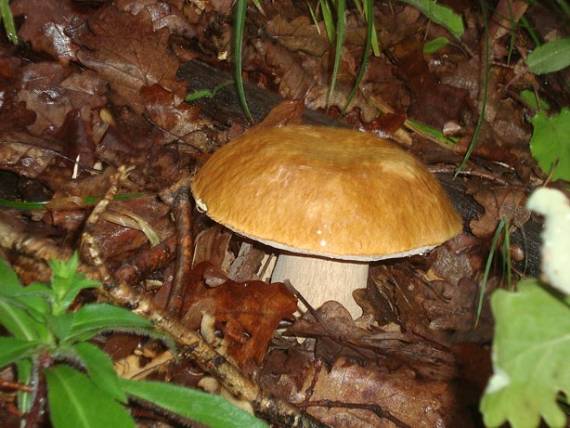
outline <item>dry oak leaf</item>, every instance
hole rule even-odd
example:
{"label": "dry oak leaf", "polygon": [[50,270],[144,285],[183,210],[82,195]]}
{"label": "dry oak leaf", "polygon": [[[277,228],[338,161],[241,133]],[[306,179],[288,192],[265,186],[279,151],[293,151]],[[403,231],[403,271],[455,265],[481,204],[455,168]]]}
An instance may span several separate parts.
{"label": "dry oak leaf", "polygon": [[351,362],[344,358],[338,359],[328,371],[323,365],[306,359],[299,361],[299,353],[289,350],[285,356],[283,351],[274,351],[268,357],[260,379],[260,384],[267,392],[281,397],[305,408],[307,412],[329,426],[348,428],[389,428],[406,426],[417,428],[445,427],[453,428],[460,426],[468,428],[473,426],[465,412],[454,385],[446,382],[421,380],[409,370],[401,369],[390,371],[372,364],[364,366]]}
{"label": "dry oak leaf", "polygon": [[504,217],[512,224],[518,227],[522,227],[530,218],[530,212],[525,208],[526,196],[524,189],[509,186],[508,187],[486,188],[477,191],[473,193],[473,197],[485,210],[484,214],[479,219],[475,219],[470,222],[470,227],[473,234],[480,238],[490,237],[494,232],[500,219]]}
{"label": "dry oak leaf", "polygon": [[226,348],[229,356],[244,370],[250,371],[263,360],[269,343],[278,324],[282,319],[289,318],[298,309],[296,300],[283,284],[277,283],[270,284],[260,281],[250,281],[239,283],[228,280],[221,285],[213,288],[208,287],[196,277],[203,277],[209,264],[204,262],[195,268],[193,272],[194,279],[185,297],[187,310],[185,311],[184,320],[190,328],[196,328],[200,323],[204,312],[214,316],[217,330],[223,334],[224,342],[222,346]]}
{"label": "dry oak leaf", "polygon": [[30,43],[34,51],[47,53],[65,64],[75,59],[75,55],[78,48],[73,42],[70,35],[84,23],[84,15],[73,7],[71,0],[16,0],[11,2],[10,6],[14,16],[25,15],[25,21],[19,29],[18,34],[22,39]]}
{"label": "dry oak leaf", "polygon": [[77,37],[81,48],[77,55],[79,61],[85,66],[98,72],[111,86],[118,98],[117,102],[129,105],[140,114],[145,109],[139,92],[142,87],[157,84],[170,92],[174,92],[182,96],[184,89],[180,82],[176,82],[176,73],[179,63],[168,45],[169,31],[165,28],[155,31],[150,17],[147,12],[142,12],[135,16],[119,10],[113,6],[108,6],[95,13],[88,21],[88,29]]}

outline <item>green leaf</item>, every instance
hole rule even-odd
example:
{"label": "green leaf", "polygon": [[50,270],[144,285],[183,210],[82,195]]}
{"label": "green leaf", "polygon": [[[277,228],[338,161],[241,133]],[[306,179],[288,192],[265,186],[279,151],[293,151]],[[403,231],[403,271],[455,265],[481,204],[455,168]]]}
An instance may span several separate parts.
{"label": "green leaf", "polygon": [[332,43],[335,39],[336,32],[335,29],[333,15],[329,4],[329,0],[319,0],[319,4],[320,4],[326,31],[329,42]]}
{"label": "green leaf", "polygon": [[31,201],[12,200],[0,198],[0,207],[11,208],[24,211],[39,210],[45,210],[47,205],[48,201],[35,202]]}
{"label": "green leaf", "polygon": [[147,334],[152,327],[152,323],[136,314],[126,309],[106,304],[90,304],[84,306],[73,314],[73,320],[70,334],[65,340],[69,342],[75,340],[87,340],[98,334],[108,331],[128,330]]}
{"label": "green leaf", "polygon": [[39,321],[44,321],[44,317],[50,312],[50,303],[53,299],[53,292],[49,287],[41,283],[33,283],[21,289],[23,290],[19,293],[15,293],[13,297],[18,300],[24,309],[29,309],[30,315]]}
{"label": "green leaf", "polygon": [[[33,363],[31,358],[25,358],[27,359],[22,359],[16,362],[16,369],[18,378],[18,382],[24,385],[31,385],[32,383],[34,373],[33,368]],[[18,391],[17,395],[18,403],[18,408],[21,413],[26,413],[30,410],[32,403],[32,399],[33,397],[31,392]],[[37,371],[35,373],[37,376]]]}
{"label": "green leaf", "polygon": [[552,116],[548,116],[542,112],[537,113],[532,119],[534,129],[530,144],[531,153],[543,171],[547,174],[552,173],[552,180],[560,180],[558,179],[570,180],[570,109],[564,108],[558,115]]}
{"label": "green leaf", "polygon": [[33,318],[24,310],[14,303],[13,299],[0,298],[0,325],[3,325],[9,333],[19,339],[30,340],[48,339],[49,333],[44,325]]}
{"label": "green leaf", "polygon": [[214,87],[212,90],[208,89],[201,89],[190,92],[185,98],[185,101],[189,103],[202,99],[207,98],[211,98],[215,97],[218,92],[225,87],[231,84],[231,81],[227,82],[224,82]]}
{"label": "green leaf", "polygon": [[50,414],[50,419],[55,428],[107,428],[112,427],[135,428],[135,423],[127,410],[100,390],[86,375],[66,365],[59,365],[46,370],[46,376],[48,388],[48,398]]}
{"label": "green leaf", "polygon": [[481,408],[486,426],[498,427],[508,420],[513,428],[533,428],[539,425],[541,415],[549,426],[556,427],[565,426],[565,415],[556,402],[559,392],[565,394],[566,403],[570,394],[570,366],[567,359],[570,354],[570,307],[541,287],[536,280],[526,280],[518,284],[519,292],[499,290],[492,295],[492,307],[496,322],[496,328],[493,346],[493,358],[494,372],[481,403]]}
{"label": "green leaf", "polygon": [[538,111],[547,111],[551,109],[550,105],[546,101],[541,98],[533,91],[528,89],[521,91],[519,95],[521,99],[527,106],[533,110]]}
{"label": "green leaf", "polygon": [[367,69],[374,28],[373,0],[365,0],[366,13],[365,14],[367,21],[367,31],[365,44],[359,68],[355,81],[343,110],[345,112],[356,94],[356,92],[364,76]]}
{"label": "green leaf", "polygon": [[39,346],[41,346],[41,342],[18,339],[13,337],[0,337],[0,369],[21,359],[27,358],[36,351]]}
{"label": "green leaf", "polygon": [[123,403],[127,402],[126,394],[124,393],[120,383],[119,378],[113,367],[113,363],[110,356],[96,346],[86,342],[73,345],[73,350],[81,363],[85,368],[90,378],[99,388],[107,393],[111,397]]}
{"label": "green leaf", "polygon": [[443,144],[448,145],[455,145],[458,141],[458,139],[454,137],[447,137],[439,130],[421,122],[411,119],[407,119],[405,122],[406,127],[423,136],[429,139],[435,140]]}
{"label": "green leaf", "polygon": [[146,381],[137,381],[121,379],[121,383],[128,395],[152,404],[170,412],[209,426],[213,428],[240,428],[244,427],[253,428],[268,427],[265,423],[246,412],[236,407],[223,398],[196,390],[166,383]]}
{"label": "green leaf", "polygon": [[49,264],[52,270],[51,286],[55,294],[55,299],[53,311],[55,315],[62,313],[71,305],[81,290],[88,288],[94,288],[100,286],[100,282],[86,278],[84,274],[78,271],[79,259],[78,253],[75,251],[68,261],[51,260]]}
{"label": "green leaf", "polygon": [[449,44],[449,40],[445,37],[444,36],[440,36],[424,44],[423,52],[426,54],[432,54],[436,52]]}
{"label": "green leaf", "polygon": [[526,61],[530,71],[539,75],[558,71],[570,66],[570,37],[552,41],[538,47],[534,51],[528,55]]}
{"label": "green leaf", "polygon": [[11,10],[9,4],[9,0],[0,0],[0,13],[2,21],[8,40],[12,43],[16,45],[19,43],[16,28]]}
{"label": "green leaf", "polygon": [[444,27],[453,35],[458,39],[463,35],[464,29],[463,21],[461,16],[456,14],[453,10],[448,7],[440,5],[434,0],[400,0],[413,6],[418,9],[427,17],[432,21]]}
{"label": "green leaf", "polygon": [[24,288],[21,284],[17,275],[8,262],[4,259],[0,257],[0,295],[12,295],[13,292],[20,291]]}
{"label": "green leaf", "polygon": [[50,315],[46,317],[47,325],[50,330],[59,340],[64,341],[69,337],[73,323],[74,317],[74,313],[68,312],[55,316]]}

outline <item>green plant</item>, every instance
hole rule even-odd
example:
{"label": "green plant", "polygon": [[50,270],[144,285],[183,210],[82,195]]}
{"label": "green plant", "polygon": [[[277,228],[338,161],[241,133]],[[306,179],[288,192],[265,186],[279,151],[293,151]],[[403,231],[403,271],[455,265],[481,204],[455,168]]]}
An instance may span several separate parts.
{"label": "green plant", "polygon": [[543,236],[543,271],[549,286],[532,277],[518,283],[517,291],[498,290],[492,295],[491,304],[496,323],[493,344],[493,361],[494,373],[489,382],[480,406],[486,426],[497,427],[508,421],[513,428],[533,428],[539,426],[541,418],[551,427],[566,427],[566,416],[561,406],[568,406],[570,394],[570,367],[567,362],[570,351],[570,244],[568,238],[570,231],[570,204],[564,195],[555,189],[538,189],[529,199],[527,207],[546,216]]}
{"label": "green plant", "polygon": [[11,43],[16,44],[19,42],[12,13],[9,4],[9,0],[0,0],[0,15],[1,21],[4,26],[4,30],[6,33],[8,39]]}
{"label": "green plant", "polygon": [[146,402],[174,414],[192,419],[213,427],[266,426],[263,422],[236,408],[222,398],[179,386],[155,382],[143,382],[120,379],[114,370],[111,358],[88,340],[102,333],[112,331],[123,331],[159,337],[149,321],[125,309],[102,303],[90,303],[73,310],[74,300],[82,290],[101,286],[98,282],[88,279],[78,271],[79,257],[75,254],[67,261],[54,261],[50,263],[52,274],[50,284],[34,283],[24,287],[7,262],[0,258],[0,323],[9,334],[0,338],[0,368],[15,363],[19,383],[32,387],[32,392],[19,392],[18,405],[21,413],[38,414],[37,407],[43,404],[42,392],[44,379],[47,392],[50,420],[55,428],[78,427],[134,427],[135,423],[126,406],[129,399]]}
{"label": "green plant", "polygon": [[449,44],[449,40],[446,37],[440,36],[424,44],[423,52],[426,54],[432,54],[436,52]]}
{"label": "green plant", "polygon": [[438,4],[436,0],[400,0],[403,2],[415,7],[419,10],[432,21],[446,28],[455,38],[459,39],[463,35],[464,27],[462,17],[456,14],[453,10],[448,7]]}
{"label": "green plant", "polygon": [[[334,92],[341,61],[346,29],[346,0],[318,0],[318,4],[322,17],[329,42],[335,44],[335,53],[329,88],[327,95],[327,104]],[[237,0],[235,6],[233,40],[234,78],[240,103],[244,112],[249,120],[253,121],[247,101],[242,73],[242,56],[244,31],[247,12],[247,0]],[[346,111],[355,95],[366,71],[371,48],[375,56],[380,56],[380,49],[374,22],[373,5],[375,0],[353,0],[357,10],[362,14],[367,23],[367,28],[365,44],[359,67],[354,83],[343,110]],[[462,17],[453,12],[450,8],[440,5],[434,0],[400,0],[417,8],[431,20],[447,28],[453,36],[458,39],[463,35],[464,29]],[[307,2],[309,13],[314,23],[318,18],[316,9]]]}
{"label": "green plant", "polygon": [[560,180],[558,179],[570,180],[570,146],[568,138],[570,134],[570,109],[566,108],[561,110],[558,114],[550,116],[543,112],[539,112],[532,118],[533,132],[530,143],[531,153],[543,171],[551,176],[552,180]]}
{"label": "green plant", "polygon": [[570,354],[570,315],[569,298],[564,299],[548,291],[538,280],[529,279],[518,283],[518,291],[514,292],[499,290],[494,293],[492,299],[492,307],[496,322],[495,336],[493,343],[493,356],[494,374],[489,383],[480,406],[486,425],[492,427],[500,426],[508,420],[514,428],[531,428],[539,426],[541,414],[550,427],[564,427],[566,418],[564,413],[557,404],[557,397],[560,391],[564,393],[566,397],[560,397],[561,402],[567,403],[570,392],[570,370],[567,359]]}
{"label": "green plant", "polygon": [[526,62],[529,69],[532,73],[539,75],[558,71],[570,66],[570,37],[567,37],[549,42],[536,48],[535,50],[528,55]]}
{"label": "green plant", "polygon": [[196,90],[191,92],[185,97],[185,101],[190,103],[202,99],[207,98],[211,98],[215,97],[218,92],[232,83],[231,81],[227,81],[229,82],[224,82],[216,86],[212,89],[204,89]]}

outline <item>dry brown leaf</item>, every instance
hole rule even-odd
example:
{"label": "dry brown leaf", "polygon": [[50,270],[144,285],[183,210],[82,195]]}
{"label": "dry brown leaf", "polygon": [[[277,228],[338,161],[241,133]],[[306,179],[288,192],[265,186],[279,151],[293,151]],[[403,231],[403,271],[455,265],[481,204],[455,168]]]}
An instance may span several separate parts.
{"label": "dry brown leaf", "polygon": [[526,195],[526,191],[523,189],[511,185],[507,187],[504,186],[479,189],[473,192],[473,197],[485,210],[483,216],[470,222],[470,227],[473,234],[478,237],[485,238],[492,236],[501,218],[506,218],[510,224],[520,228],[523,225],[530,219],[530,212],[525,208]]}
{"label": "dry brown leaf", "polygon": [[111,4],[91,15],[88,21],[88,29],[78,36],[77,41],[81,47],[77,57],[81,64],[99,73],[101,77],[108,81],[122,103],[130,105],[136,112],[142,112],[144,108],[139,91],[145,86],[159,85],[168,91],[183,95],[184,88],[176,79],[176,72],[179,64],[168,45],[169,32],[165,28],[155,31],[149,13],[143,10],[136,16],[121,11]]}
{"label": "dry brown leaf", "polygon": [[194,279],[187,289],[184,320],[190,328],[197,328],[201,323],[203,314],[208,313],[215,319],[215,328],[221,332],[223,339],[223,346],[231,358],[246,371],[250,371],[263,360],[269,343],[278,324],[282,319],[289,318],[297,308],[296,300],[283,284],[269,284],[259,281],[250,281],[243,283],[237,283],[229,280],[213,289],[205,286],[202,279],[209,264],[203,263],[193,270]]}
{"label": "dry brown leaf", "polygon": [[[453,428],[460,426],[467,428],[472,426],[454,387],[446,382],[418,380],[410,370],[402,369],[391,372],[373,365],[363,367],[342,358],[336,361],[330,370],[296,352],[289,351],[286,356],[280,351],[274,351],[270,355],[259,380],[264,388],[305,408],[311,414],[330,426],[348,428],[394,427],[405,426],[417,428],[448,427]],[[401,425],[396,425],[393,421],[399,421]]]}
{"label": "dry brown leaf", "polygon": [[75,60],[75,55],[78,49],[77,45],[71,40],[70,35],[83,24],[85,17],[83,13],[79,12],[77,7],[73,7],[71,0],[16,0],[11,2],[10,6],[14,16],[24,15],[25,19],[17,34],[24,40],[30,43],[33,49],[39,52],[47,53],[63,63]]}

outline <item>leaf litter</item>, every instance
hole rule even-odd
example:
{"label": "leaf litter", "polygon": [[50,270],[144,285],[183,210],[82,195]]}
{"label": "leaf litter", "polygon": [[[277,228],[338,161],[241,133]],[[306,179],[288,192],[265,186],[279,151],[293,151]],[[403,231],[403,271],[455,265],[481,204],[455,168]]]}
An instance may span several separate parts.
{"label": "leaf litter", "polygon": [[[3,97],[0,107],[0,189],[16,181],[9,194],[15,199],[52,199],[42,212],[24,212],[2,207],[1,222],[67,249],[76,248],[90,208],[82,202],[88,197],[102,198],[110,185],[109,178],[121,164],[135,167],[121,191],[141,193],[135,200],[111,202],[121,214],[111,222],[103,219],[93,231],[106,262],[120,279],[150,295],[158,305],[165,305],[180,266],[176,259],[178,236],[194,236],[193,260],[183,260],[185,275],[182,320],[189,329],[199,330],[215,348],[271,394],[286,399],[331,426],[477,426],[481,421],[474,409],[489,375],[489,347],[493,324],[487,299],[477,328],[474,323],[481,275],[494,230],[503,217],[516,229],[524,228],[531,218],[524,205],[529,188],[548,179],[530,155],[530,112],[515,94],[530,87],[556,106],[568,105],[569,95],[553,76],[545,76],[550,90],[520,65],[529,51],[529,37],[518,27],[514,51],[508,48],[512,32],[504,31],[503,0],[496,11],[503,21],[492,21],[493,60],[501,66],[491,68],[487,111],[469,173],[458,178],[463,194],[455,203],[469,205],[464,212],[466,232],[427,255],[374,265],[366,288],[353,296],[363,308],[363,317],[353,321],[340,304],[331,303],[296,314],[296,298],[285,285],[266,283],[273,254],[217,226],[193,208],[191,230],[178,230],[172,216],[173,196],[187,182],[188,172],[200,166],[211,152],[244,130],[237,117],[232,129],[203,112],[199,104],[183,103],[189,88],[176,72],[189,57],[229,69],[232,2],[120,1],[86,5],[72,0],[14,1],[10,6],[20,21],[19,35],[27,44],[18,50],[1,40],[0,75]],[[345,120],[352,126],[409,143],[409,149],[433,167],[458,166],[474,131],[481,102],[482,29],[477,20],[481,11],[456,0],[447,3],[464,17],[465,33],[459,42],[409,4],[377,2],[375,15],[382,55],[372,58]],[[333,52],[322,23],[313,23],[302,2],[263,2],[264,16],[251,7],[246,32],[243,70],[251,82],[339,118],[356,75],[367,27],[356,9],[348,9],[346,37],[335,93],[326,103]],[[152,366],[146,376],[192,385],[199,384],[192,361],[168,359],[153,367],[152,360],[162,353],[152,341],[136,345],[130,337],[118,333],[98,340],[118,359],[134,355],[141,367]],[[405,128],[408,118],[437,129],[453,129],[458,142],[451,146],[436,145]],[[30,268],[30,261],[5,250],[29,283],[46,270]],[[538,4],[525,11],[551,31],[561,25]],[[125,210],[146,222],[161,242],[154,247],[145,234],[125,219]],[[500,263],[495,263],[486,294],[503,285]],[[425,42],[447,35],[451,42],[434,52],[424,53]],[[526,8],[515,1],[517,20]],[[535,139],[535,150],[547,150]],[[547,158],[550,167],[558,160]]]}

